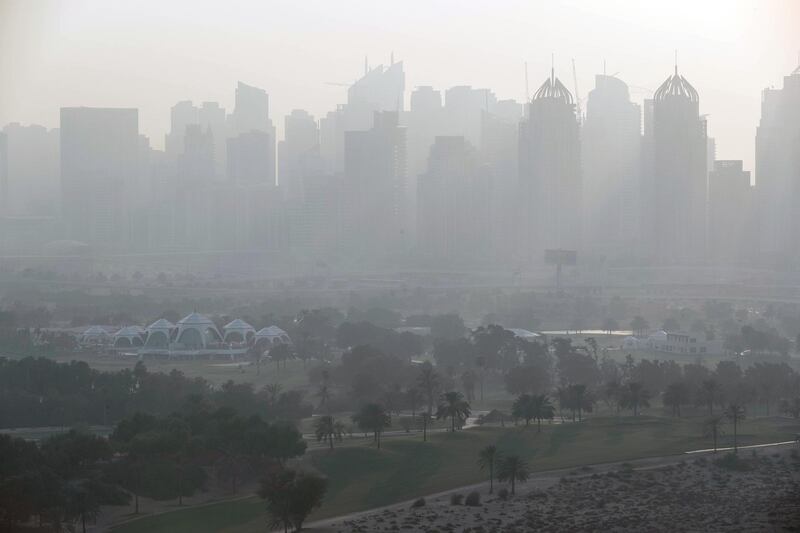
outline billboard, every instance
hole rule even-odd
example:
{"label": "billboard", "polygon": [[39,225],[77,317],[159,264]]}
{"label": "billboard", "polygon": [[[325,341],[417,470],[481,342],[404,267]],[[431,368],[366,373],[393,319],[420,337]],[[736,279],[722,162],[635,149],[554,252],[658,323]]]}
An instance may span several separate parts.
{"label": "billboard", "polygon": [[569,266],[576,265],[577,261],[577,250],[547,249],[545,252],[545,263],[548,265],[558,265]]}

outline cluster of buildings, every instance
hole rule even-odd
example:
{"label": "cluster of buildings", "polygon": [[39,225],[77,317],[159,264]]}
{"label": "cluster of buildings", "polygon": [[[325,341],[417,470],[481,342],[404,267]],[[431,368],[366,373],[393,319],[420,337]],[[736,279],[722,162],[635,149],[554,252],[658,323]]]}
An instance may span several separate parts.
{"label": "cluster of buildings", "polygon": [[625,82],[614,76],[599,74],[582,108],[553,70],[528,101],[498,100],[491,90],[460,86],[442,92],[431,87],[414,87],[407,104],[403,62],[370,68],[347,90],[347,101],[321,118],[297,109],[284,118],[284,136],[278,140],[265,90],[239,82],[231,112],[216,102],[179,102],[173,107],[164,150],[155,150],[139,131],[137,109],[63,108],[59,130],[10,123],[0,133],[0,251],[7,254],[86,248],[100,254],[242,254],[254,261],[279,259],[289,265],[323,265],[344,268],[380,268],[404,263],[426,268],[531,268],[542,264],[545,250],[578,250],[578,260],[665,266],[781,264],[800,262],[800,134],[800,68],[784,78],[784,88],[764,90],[756,144],[755,182],[740,161],[716,161],[697,91],[676,67],[651,97],[635,103]]}
{"label": "cluster of buildings", "polygon": [[253,351],[257,353],[266,354],[272,347],[283,344],[292,346],[293,344],[287,332],[276,326],[269,326],[257,331],[253,326],[240,319],[236,319],[219,329],[211,319],[194,311],[174,324],[163,318],[158,320],[146,327],[135,325],[120,328],[98,325],[93,325],[75,334],[78,345],[84,349],[136,354],[140,356],[155,356],[173,358],[226,356],[232,358],[241,357]]}
{"label": "cluster of buildings", "polygon": [[622,350],[638,350],[664,354],[696,356],[701,357],[707,355],[720,355],[725,353],[724,344],[721,339],[711,338],[704,332],[668,332],[660,330],[643,337],[629,336],[623,339]]}

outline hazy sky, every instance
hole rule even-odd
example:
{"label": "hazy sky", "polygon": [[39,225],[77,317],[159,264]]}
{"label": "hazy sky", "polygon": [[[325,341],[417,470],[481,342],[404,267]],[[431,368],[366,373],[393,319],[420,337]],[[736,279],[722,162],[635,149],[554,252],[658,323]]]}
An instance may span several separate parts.
{"label": "hazy sky", "polygon": [[237,79],[265,88],[270,93],[272,118],[281,129],[284,115],[294,108],[305,108],[318,117],[345,100],[345,88],[327,83],[350,83],[362,73],[365,54],[372,65],[388,62],[390,52],[405,63],[408,95],[415,85],[431,85],[440,89],[461,84],[492,88],[499,98],[525,98],[523,61],[528,60],[531,91],[549,74],[551,53],[555,54],[556,73],[572,91],[571,58],[577,62],[579,93],[584,99],[605,59],[608,70],[635,87],[633,98],[641,100],[673,71],[673,50],[678,49],[680,70],[700,92],[702,112],[709,115],[710,134],[717,138],[718,158],[744,159],[751,169],[762,88],[782,85],[782,78],[797,66],[800,47],[800,0],[610,0],[446,1],[418,0],[390,1],[281,0],[259,1],[0,0],[0,125],[14,121],[57,127],[60,106],[120,106],[140,108],[140,128],[156,147],[162,147],[171,105],[180,100],[217,100],[230,111]]}

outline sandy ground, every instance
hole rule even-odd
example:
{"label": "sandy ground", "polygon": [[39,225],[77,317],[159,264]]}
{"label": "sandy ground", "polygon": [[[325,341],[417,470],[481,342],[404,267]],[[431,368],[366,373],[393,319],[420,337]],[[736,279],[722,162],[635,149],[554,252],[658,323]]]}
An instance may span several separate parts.
{"label": "sandy ground", "polygon": [[[533,476],[526,483],[517,485],[517,494],[502,501],[496,492],[507,484],[495,484],[495,495],[488,495],[488,483],[426,497],[425,507],[412,508],[410,502],[308,525],[309,530],[320,532],[429,532],[510,533],[528,531],[670,531],[800,531],[800,450],[795,446],[788,445],[740,451],[738,464],[722,464],[725,453],[673,456],[544,473]],[[466,495],[473,490],[481,492],[481,504],[477,506],[451,505],[450,494],[458,493]]]}

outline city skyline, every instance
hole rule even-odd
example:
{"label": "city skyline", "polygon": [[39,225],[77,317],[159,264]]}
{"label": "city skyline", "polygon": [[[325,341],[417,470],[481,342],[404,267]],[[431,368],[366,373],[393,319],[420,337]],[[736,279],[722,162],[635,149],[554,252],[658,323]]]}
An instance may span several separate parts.
{"label": "city skyline", "polygon": [[[779,86],[783,75],[797,66],[795,57],[800,43],[793,21],[800,20],[800,5],[787,1],[675,2],[658,17],[647,17],[647,9],[623,0],[604,4],[603,9],[563,1],[535,7],[501,4],[491,9],[434,2],[427,10],[415,10],[413,15],[385,6],[370,9],[357,1],[331,7],[315,6],[323,15],[306,21],[303,11],[281,3],[221,12],[209,4],[172,4],[145,16],[125,7],[76,2],[67,9],[45,1],[32,5],[8,0],[0,2],[1,43],[0,79],[8,80],[0,93],[0,121],[56,127],[59,106],[135,107],[140,110],[140,130],[161,150],[168,129],[168,109],[180,100],[215,101],[228,110],[234,108],[230,86],[240,80],[263,88],[269,93],[272,117],[284,117],[293,109],[304,109],[318,118],[344,101],[344,88],[362,74],[365,54],[371,66],[388,65],[390,55],[405,62],[407,73],[406,109],[413,86],[430,85],[441,91],[458,84],[489,88],[501,99],[525,100],[524,63],[528,62],[530,92],[547,73],[554,53],[556,73],[574,93],[570,60],[575,59],[580,99],[585,102],[595,74],[616,73],[630,85],[634,102],[641,103],[661,83],[672,65],[674,50],[678,50],[681,69],[703,96],[700,113],[711,116],[709,135],[717,140],[717,156],[722,159],[742,159],[746,169],[754,169],[754,132],[758,121],[762,89]],[[362,28],[369,16],[380,23],[359,41],[334,37],[334,29]],[[481,34],[503,23],[505,39],[495,44],[481,41]],[[232,35],[215,33],[213,23],[216,17],[238,30]],[[780,12],[783,22],[770,25],[769,34],[759,30],[759,24]],[[178,24],[176,36],[154,38],[155,32],[171,24]],[[443,28],[438,40],[433,30],[448,14],[454,29]],[[642,23],[634,30],[617,20],[624,14]],[[413,25],[422,29],[411,44],[402,34]],[[284,49],[294,60],[288,64],[275,50]],[[276,120],[279,140],[284,137],[282,120]],[[144,57],[144,50],[156,47],[160,53]],[[564,25],[556,36],[550,26]],[[55,82],[60,91],[45,89]],[[103,60],[103,70],[91,66]],[[153,32],[137,32],[142,27],[152,28]]]}

